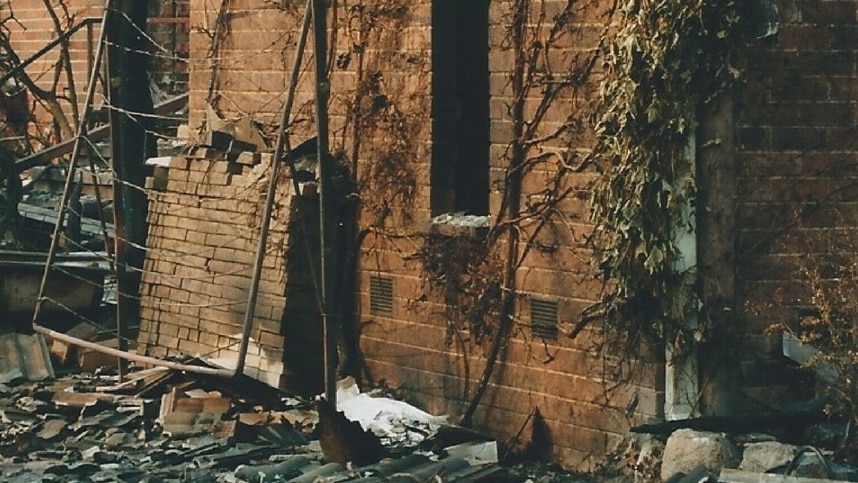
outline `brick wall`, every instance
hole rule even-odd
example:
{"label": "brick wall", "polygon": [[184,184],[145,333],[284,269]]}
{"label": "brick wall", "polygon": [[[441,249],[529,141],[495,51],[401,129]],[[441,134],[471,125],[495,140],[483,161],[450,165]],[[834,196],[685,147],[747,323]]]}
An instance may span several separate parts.
{"label": "brick wall", "polygon": [[[450,307],[442,294],[428,289],[424,272],[414,256],[425,243],[433,190],[442,188],[432,170],[433,148],[440,133],[431,116],[440,101],[433,97],[433,80],[441,67],[433,64],[432,2],[397,2],[392,0],[357,5],[333,11],[331,85],[332,148],[339,152],[358,180],[361,199],[356,321],[368,380],[400,386],[429,411],[460,415],[476,389],[488,348],[448,337]],[[736,189],[738,322],[757,335],[769,321],[792,317],[796,304],[786,304],[762,318],[745,309],[749,303],[774,301],[797,280],[795,262],[804,249],[782,235],[796,211],[818,206],[819,199],[838,202],[819,210],[797,233],[813,237],[823,228],[848,221],[854,202],[847,187],[854,177],[855,55],[850,43],[855,30],[856,4],[851,0],[779,0],[782,29],[776,37],[750,43],[743,57],[743,86],[736,91],[737,184],[722,189]],[[592,349],[600,342],[597,332],[586,330],[575,339],[563,337],[600,292],[584,239],[589,232],[587,187],[594,173],[567,173],[561,185],[575,195],[563,200],[552,232],[524,241],[529,251],[515,275],[517,292],[514,335],[494,373],[474,422],[506,440],[514,437],[537,408],[540,423],[525,429],[521,443],[533,443],[542,457],[587,469],[618,441],[630,424],[663,416],[664,364],[640,363],[638,377],[606,392],[619,357],[598,358]],[[247,114],[270,130],[282,103],[300,20],[299,2],[230,1],[225,8],[219,0],[191,1],[191,127],[203,127],[207,103],[226,117]],[[514,58],[506,37],[513,1],[491,1],[488,14],[490,153],[489,215],[494,218],[503,205],[500,193],[514,128],[508,107],[514,101],[509,77]],[[753,336],[742,375],[743,407],[750,408],[782,382],[785,390],[791,373],[777,359],[778,345],[771,337]],[[582,4],[567,34],[551,53],[551,64],[573,67],[596,48],[607,1]],[[584,121],[579,129],[564,132],[563,138],[535,144],[532,152],[550,155],[523,177],[523,198],[535,201],[562,166],[549,153],[559,149],[581,155],[592,145],[592,133]],[[546,113],[538,138],[565,122],[570,115],[587,119],[599,68],[574,95],[561,97]],[[312,131],[312,70],[309,56],[298,89],[293,134],[300,141]],[[530,329],[533,304],[556,306],[559,339],[544,341]],[[371,300],[371,289],[383,279],[391,300]],[[526,99],[524,112],[532,117],[541,93],[534,90]],[[551,18],[568,2],[545,0],[546,18]],[[188,246],[190,253],[205,245]],[[213,49],[210,34],[219,41]]]}
{"label": "brick wall", "polygon": [[[270,169],[270,154],[261,163],[259,154],[244,153],[240,163],[211,156],[207,158],[173,157],[168,168],[155,168],[155,175],[150,180],[149,238],[141,290],[141,328],[138,340],[141,351],[160,357],[177,354],[198,355],[234,367],[246,311]],[[272,215],[271,229],[263,263],[245,373],[274,386],[293,386],[300,379],[318,380],[313,370],[319,368],[318,320],[308,320],[313,291],[302,273],[296,274],[290,260],[298,256],[305,257],[302,244],[293,242],[294,237],[301,238],[299,228],[293,226],[296,220],[290,180],[284,176],[279,180],[277,205]]]}
{"label": "brick wall", "polygon": [[[43,2],[36,0],[6,2],[1,14],[5,17],[14,16],[15,20],[6,22],[12,46],[22,61],[27,59],[57,37],[53,21],[47,13]],[[96,23],[90,28],[83,28],[70,39],[69,50],[73,66],[74,90],[81,105],[85,96],[92,56],[96,49],[100,26]],[[91,0],[70,0],[65,3],[68,9],[68,18],[56,2],[52,2],[64,30],[89,17],[101,18],[103,2]],[[40,88],[52,91],[55,67],[61,51],[56,47],[25,70]],[[49,114],[39,105],[33,113],[36,119],[36,128],[41,135],[49,135],[52,131]],[[69,97],[70,93],[67,76],[62,74],[56,90],[57,95]],[[64,111],[70,113],[68,102],[61,101]],[[35,101],[31,93],[30,102]],[[75,120],[69,119],[72,126]]]}
{"label": "brick wall", "polygon": [[[473,395],[485,361],[484,346],[447,344],[448,310],[442,295],[428,289],[419,263],[412,257],[424,243],[430,219],[433,97],[432,3],[390,1],[336,9],[331,72],[332,97],[330,103],[332,150],[340,152],[357,179],[363,203],[359,215],[360,241],[357,280],[357,322],[366,378],[404,388],[416,402],[434,412],[459,416]],[[631,423],[662,415],[661,365],[646,368],[635,382],[607,392],[603,372],[617,361],[596,359],[592,350],[599,337],[588,331],[573,340],[563,337],[598,293],[582,238],[588,233],[586,187],[593,176],[591,172],[567,177],[562,184],[576,193],[561,204],[565,219],[552,235],[534,239],[532,248],[545,241],[558,244],[553,255],[532,249],[516,276],[518,289],[515,335],[496,370],[474,422],[506,440],[516,435],[534,410],[540,411],[537,447],[542,457],[587,469],[616,444]],[[194,0],[191,5],[191,126],[198,129],[204,125],[206,103],[211,103],[224,118],[245,114],[268,126],[277,118],[291,65],[301,12],[292,2],[230,1],[217,50],[206,33],[217,31],[220,0]],[[508,82],[511,52],[504,38],[512,2],[490,2],[488,50],[490,70],[491,151],[485,168],[491,170],[490,215],[495,216],[501,205],[498,183],[503,174],[511,125],[505,106],[511,99]],[[557,61],[574,63],[596,47],[600,9],[584,10],[575,26],[581,30],[560,43]],[[560,339],[544,342],[530,332],[531,297],[556,305]],[[293,116],[298,141],[312,129],[312,65],[309,50]],[[572,110],[585,118],[589,103],[561,97],[547,115],[542,134],[562,124]],[[392,280],[392,300],[390,313],[372,313],[370,296],[371,276]],[[556,160],[528,173],[524,180],[525,197],[541,191],[558,165]],[[569,134],[580,149],[588,149],[592,136],[584,129]],[[563,8],[565,1],[546,1],[548,19]],[[527,105],[532,112],[540,94],[535,90]],[[520,441],[523,447],[531,441],[530,426]],[[539,147],[548,151],[561,145],[560,141]]]}
{"label": "brick wall", "polygon": [[[858,98],[855,37],[858,33],[858,2],[851,0],[778,0],[781,25],[778,35],[755,42],[740,58],[744,81],[737,92],[736,115],[737,153],[737,289],[744,322],[753,333],[760,334],[771,322],[796,323],[799,309],[808,305],[810,300],[804,286],[802,268],[806,255],[819,256],[839,246],[854,252],[855,209],[858,193],[854,188],[858,169],[855,132]],[[744,354],[753,356],[742,367],[746,407],[765,407],[794,395],[795,372],[783,365],[779,337],[758,335]]]}
{"label": "brick wall", "polygon": [[[642,371],[640,378],[613,391],[606,391],[606,368],[601,362],[593,351],[599,336],[587,330],[573,341],[565,336],[582,313],[598,296],[600,286],[594,278],[584,239],[591,229],[587,222],[588,206],[587,186],[595,174],[587,172],[564,177],[561,185],[577,195],[567,197],[559,207],[565,220],[530,241],[528,253],[516,273],[517,296],[514,334],[495,371],[474,420],[479,427],[488,428],[503,441],[511,441],[523,426],[522,446],[531,445],[541,457],[588,470],[617,443],[631,423],[661,416],[664,395],[659,389],[664,368],[657,364]],[[393,241],[386,231],[365,241],[361,280],[362,347],[374,377],[408,388],[416,399],[435,412],[460,415],[477,388],[488,347],[447,342],[448,315],[459,308],[445,304],[443,295],[428,290],[419,263],[413,260],[416,236]],[[514,101],[510,78],[513,54],[507,34],[512,2],[489,2],[489,86],[491,126],[489,214],[494,219],[502,205],[502,188],[509,160],[509,143],[514,132],[509,107]],[[567,36],[557,43],[552,53],[555,70],[572,69],[597,46],[601,10],[590,5],[574,10],[577,16]],[[571,115],[585,119],[591,106],[586,96],[576,99],[561,96],[546,113],[536,138],[548,135]],[[395,303],[391,314],[370,314],[369,277],[377,274],[393,277]],[[544,340],[531,331],[532,301],[556,305],[559,340]],[[527,200],[546,189],[560,165],[552,159],[538,164],[523,177],[523,198]],[[566,149],[567,142],[584,153],[591,144],[591,132],[583,129],[534,147],[528,155]],[[536,88],[526,98],[525,114],[530,121],[543,93]],[[547,1],[545,7],[548,19],[562,10],[566,2]],[[540,425],[526,425],[532,412],[539,411]],[[555,247],[551,252],[538,249],[539,245]],[[593,84],[582,87],[581,92],[590,90]],[[523,229],[530,235],[531,226]]]}

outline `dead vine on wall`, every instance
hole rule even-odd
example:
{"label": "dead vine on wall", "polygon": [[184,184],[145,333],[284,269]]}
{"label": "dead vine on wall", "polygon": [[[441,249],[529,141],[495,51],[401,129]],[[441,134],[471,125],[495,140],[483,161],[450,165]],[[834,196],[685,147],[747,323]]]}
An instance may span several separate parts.
{"label": "dead vine on wall", "polygon": [[[353,174],[358,180],[362,209],[369,210],[379,224],[383,225],[386,217],[394,213],[407,223],[411,221],[411,212],[403,208],[412,206],[417,192],[417,178],[414,165],[417,161],[419,133],[421,126],[421,112],[429,103],[417,104],[404,86],[390,86],[386,79],[399,51],[408,10],[407,4],[397,0],[387,0],[369,5],[357,4],[343,7],[335,16],[343,16],[350,48],[337,54],[335,64],[340,69],[352,68],[356,73],[357,87],[344,102],[347,108],[347,117],[342,139],[342,148],[345,152],[346,137],[350,136],[351,145],[349,155]],[[411,65],[411,70],[416,71],[419,66]]]}
{"label": "dead vine on wall", "polygon": [[[59,55],[50,72],[42,72],[35,76],[22,69],[3,87],[3,108],[7,126],[12,128],[13,134],[25,137],[22,142],[12,148],[20,154],[29,153],[62,140],[73,137],[77,124],[78,110],[76,90],[68,42],[62,42],[59,48]],[[22,62],[11,41],[13,25],[17,24],[19,29],[26,29],[17,19],[11,2],[1,2],[0,8],[0,70],[4,73],[9,72]],[[45,1],[46,12],[52,21],[56,36],[62,36],[76,21],[63,0],[55,6]],[[43,109],[50,115],[46,125],[38,123],[32,114],[39,108]],[[44,82],[37,82],[44,76],[49,76],[50,84],[46,87]],[[27,107],[28,95],[32,96]],[[29,123],[37,123],[30,129]]]}
{"label": "dead vine on wall", "polygon": [[[68,39],[60,42],[58,60],[45,72],[33,74],[24,69],[17,70],[0,88],[0,113],[2,117],[0,132],[4,140],[0,148],[0,185],[4,186],[3,208],[0,214],[0,244],[8,231],[12,234],[11,246],[17,249],[29,249],[27,240],[22,240],[18,207],[23,191],[19,170],[15,166],[16,160],[50,145],[73,137],[79,123],[78,102]],[[0,2],[0,73],[10,73],[18,67],[22,61],[12,43],[13,30],[26,29],[17,19],[11,2]],[[57,37],[61,37],[74,26],[75,20],[64,0],[55,5],[45,0],[44,5]],[[50,83],[47,87],[40,80],[43,75],[50,78]],[[47,116],[39,116],[46,111]]]}
{"label": "dead vine on wall", "polygon": [[[426,286],[424,290],[440,292],[447,310],[444,315],[448,322],[445,342],[449,347],[456,341],[460,343],[482,344],[486,338],[491,338],[497,331],[497,323],[496,316],[499,310],[501,279],[500,260],[489,251],[489,247],[482,241],[468,234],[451,236],[438,234],[426,235],[423,245],[415,256],[421,263]],[[460,347],[465,352],[468,347]]]}

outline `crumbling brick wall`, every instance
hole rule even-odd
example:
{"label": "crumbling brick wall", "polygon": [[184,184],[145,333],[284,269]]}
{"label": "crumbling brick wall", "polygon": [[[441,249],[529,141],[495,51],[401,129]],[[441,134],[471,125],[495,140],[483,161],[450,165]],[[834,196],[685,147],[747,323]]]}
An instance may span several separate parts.
{"label": "crumbling brick wall", "polygon": [[[169,168],[158,167],[150,181],[149,237],[141,291],[141,326],[138,340],[139,350],[158,357],[180,354],[202,357],[234,368],[244,322],[269,178],[270,154],[260,164],[260,154],[247,152],[240,157],[241,162],[228,161],[216,153],[205,158],[181,156],[170,158]],[[316,325],[294,315],[307,304],[293,296],[288,328],[284,316],[289,298],[286,289],[290,274],[288,263],[295,228],[289,226],[294,222],[291,179],[283,175],[278,182],[278,201],[272,216],[270,231],[262,268],[245,372],[250,376],[277,387],[293,383],[293,378],[312,377],[313,361],[317,360],[319,335],[312,329]],[[292,365],[308,373],[294,375],[286,366],[286,352],[300,363]],[[290,293],[306,287],[302,277],[296,277]],[[302,359],[307,359],[308,368],[301,365]]]}

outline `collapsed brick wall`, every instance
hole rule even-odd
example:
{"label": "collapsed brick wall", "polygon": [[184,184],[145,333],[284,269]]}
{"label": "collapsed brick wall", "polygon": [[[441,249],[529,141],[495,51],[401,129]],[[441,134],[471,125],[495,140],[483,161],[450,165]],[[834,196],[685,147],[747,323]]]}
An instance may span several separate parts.
{"label": "collapsed brick wall", "polygon": [[845,249],[854,253],[858,170],[858,143],[855,136],[858,117],[858,82],[855,40],[858,30],[858,1],[781,0],[777,2],[781,27],[776,35],[753,43],[739,58],[743,81],[736,93],[737,179],[735,191],[737,201],[737,309],[753,336],[749,338],[740,375],[744,398],[740,402],[748,409],[771,409],[796,398],[796,366],[784,362],[779,334],[765,335],[765,330],[771,323],[796,323],[802,310],[811,303],[802,269],[808,257],[819,257],[831,250]]}
{"label": "collapsed brick wall", "polygon": [[[261,163],[259,154],[243,153],[237,162],[218,158],[172,157],[168,168],[158,168],[150,180],[149,237],[141,291],[141,325],[138,340],[140,350],[157,357],[180,354],[201,356],[234,368],[246,311],[268,182],[271,155],[266,155]],[[288,260],[294,247],[291,224],[295,222],[291,180],[284,176],[278,182],[278,195],[263,263],[246,364],[245,374],[277,387],[289,385],[296,379],[315,377],[312,369],[317,358],[319,337],[314,324],[298,312],[307,307],[307,294],[291,295],[306,287],[302,276],[291,277]],[[287,282],[291,282],[290,293],[286,292]]]}

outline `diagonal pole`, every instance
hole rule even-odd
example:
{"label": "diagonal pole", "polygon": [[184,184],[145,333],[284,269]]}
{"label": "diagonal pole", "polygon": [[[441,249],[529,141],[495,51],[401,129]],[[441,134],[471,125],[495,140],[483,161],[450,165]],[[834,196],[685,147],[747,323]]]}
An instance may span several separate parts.
{"label": "diagonal pole", "polygon": [[[41,280],[33,317],[33,324],[37,325],[45,299],[44,295],[52,267],[58,248],[60,235],[65,219],[66,211],[74,178],[82,141],[86,133],[86,120],[91,114],[92,106],[100,64],[104,54],[106,29],[102,27],[101,31],[94,65],[90,75],[84,106],[84,110],[78,123],[78,128],[67,169],[68,173],[62,194],[57,221],[52,234],[51,243],[46,259],[44,272]],[[101,25],[106,25],[113,0],[106,0]]]}
{"label": "diagonal pole", "polygon": [[311,0],[308,0],[301,31],[297,47],[288,91],[282,112],[274,154],[272,160],[272,167],[261,224],[255,262],[252,275],[239,350],[234,376],[242,374],[245,366],[249,340],[254,318],[260,280],[268,237],[271,216],[275,201],[277,182],[283,152],[288,150],[287,143],[288,139],[286,131],[289,125],[291,114],[310,25],[311,11]]}

